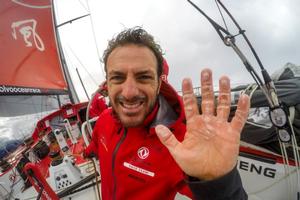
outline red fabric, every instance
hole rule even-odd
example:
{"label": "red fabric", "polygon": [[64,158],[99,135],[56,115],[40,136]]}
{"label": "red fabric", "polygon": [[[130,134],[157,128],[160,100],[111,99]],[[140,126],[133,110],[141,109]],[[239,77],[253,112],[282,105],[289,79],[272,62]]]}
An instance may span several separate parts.
{"label": "red fabric", "polygon": [[104,81],[99,85],[100,90],[100,94],[102,91],[107,91],[108,90],[107,85],[107,81],[106,80]]}
{"label": "red fabric", "polygon": [[106,102],[105,104],[105,99],[100,93],[96,93],[92,100],[92,102],[90,107],[89,114],[90,118],[93,118],[99,116],[107,107]]}
{"label": "red fabric", "polygon": [[[91,146],[97,150],[100,162],[102,198],[103,200],[118,199],[129,199],[133,200],[138,199],[161,199],[168,200],[174,199],[177,192],[184,194],[192,198],[192,194],[184,180],[184,174],[174,160],[164,145],[160,142],[155,133],[154,127],[150,127],[151,123],[156,116],[158,109],[154,109],[153,113],[150,114],[145,121],[150,122],[139,127],[125,129],[114,115],[112,109],[106,109],[99,117],[94,129],[92,138]],[[182,141],[185,133],[184,115],[181,100],[173,88],[163,81],[161,93],[172,107],[178,107],[178,119],[170,127],[178,140]],[[148,150],[149,155],[141,158],[141,154],[146,155]]]}
{"label": "red fabric", "polygon": [[[91,141],[89,145],[87,145],[89,146],[85,148],[83,152],[83,156],[84,158],[88,158],[92,157],[93,154],[99,158],[98,156],[97,147],[97,142],[95,142]],[[98,134],[93,132],[93,138],[97,138],[98,136],[96,135]]]}
{"label": "red fabric", "polygon": [[166,60],[167,59],[163,59],[163,69],[162,73],[161,78],[163,81],[168,82],[168,78],[167,80],[168,77],[169,71],[169,66]]}
{"label": "red fabric", "polygon": [[[106,102],[105,104],[105,99],[100,93],[96,93],[92,100],[92,102],[89,111],[89,117],[91,118],[98,117],[107,107]],[[93,154],[97,156],[98,158],[98,153],[96,149],[96,147],[94,143],[91,143],[84,151],[84,157],[91,157],[92,155]]]}
{"label": "red fabric", "polygon": [[169,73],[169,66],[166,60],[167,59],[163,59],[163,75],[164,73],[167,77]]}
{"label": "red fabric", "polygon": [[[55,200],[59,200],[58,196],[57,195],[52,189],[41,172],[40,172],[39,168],[37,164],[31,163],[30,162],[25,165],[24,170],[30,182],[34,187],[37,192],[41,192],[40,191],[41,186],[39,185],[40,184],[43,186],[43,191],[41,194],[41,199],[48,199]],[[29,172],[32,172],[37,180],[39,180],[39,182],[39,184],[37,183],[37,182]]]}

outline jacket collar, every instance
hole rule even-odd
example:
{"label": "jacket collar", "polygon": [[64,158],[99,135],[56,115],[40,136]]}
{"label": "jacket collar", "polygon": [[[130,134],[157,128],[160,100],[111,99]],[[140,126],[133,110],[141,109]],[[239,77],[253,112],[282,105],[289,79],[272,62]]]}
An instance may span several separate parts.
{"label": "jacket collar", "polygon": [[[172,86],[167,83],[163,81],[162,82],[158,99],[158,109],[156,112],[155,116],[151,121],[151,122],[150,126],[147,126],[151,129],[149,131],[150,135],[155,134],[155,129],[154,129],[156,125],[161,124],[166,126],[170,128],[175,126],[175,124],[183,122],[185,118],[183,104],[181,97],[178,94],[173,88]],[[151,114],[148,116],[152,116],[152,112]]]}

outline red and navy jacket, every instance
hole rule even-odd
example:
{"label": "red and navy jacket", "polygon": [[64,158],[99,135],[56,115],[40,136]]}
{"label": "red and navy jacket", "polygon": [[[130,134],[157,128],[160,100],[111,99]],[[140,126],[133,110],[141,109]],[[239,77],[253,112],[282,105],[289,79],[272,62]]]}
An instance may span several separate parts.
{"label": "red and navy jacket", "polygon": [[[132,128],[126,128],[122,126],[120,122],[111,109],[107,109],[99,116],[93,132],[92,141],[86,151],[89,152],[95,148],[100,162],[102,200],[121,199],[128,199],[132,200],[137,199],[159,199],[168,200],[174,199],[177,193],[180,193],[194,199],[202,198],[198,191],[202,193],[201,188],[205,188],[207,184],[202,182],[199,184],[193,181],[192,184],[187,184],[186,177],[174,160],[166,148],[159,140],[155,132],[154,127],[158,124],[164,124],[170,129],[179,141],[183,140],[186,129],[184,111],[182,101],[175,90],[168,84],[163,82],[160,91],[155,108],[152,111],[141,126]],[[235,182],[235,187],[239,187],[238,182]],[[194,197],[190,189],[193,189]],[[215,191],[210,193],[217,193]]]}
{"label": "red and navy jacket", "polygon": [[108,106],[107,106],[105,101],[105,97],[100,94],[101,93],[96,93],[92,100],[92,101],[89,112],[89,117],[92,118],[99,116]]}

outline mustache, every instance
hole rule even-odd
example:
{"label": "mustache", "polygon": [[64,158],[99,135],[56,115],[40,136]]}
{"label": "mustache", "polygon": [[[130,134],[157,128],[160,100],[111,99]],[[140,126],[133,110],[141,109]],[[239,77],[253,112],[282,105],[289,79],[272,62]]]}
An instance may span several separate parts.
{"label": "mustache", "polygon": [[141,101],[145,101],[146,99],[146,97],[144,96],[135,96],[129,99],[121,95],[120,95],[116,97],[116,100],[120,102],[135,103],[133,102]]}

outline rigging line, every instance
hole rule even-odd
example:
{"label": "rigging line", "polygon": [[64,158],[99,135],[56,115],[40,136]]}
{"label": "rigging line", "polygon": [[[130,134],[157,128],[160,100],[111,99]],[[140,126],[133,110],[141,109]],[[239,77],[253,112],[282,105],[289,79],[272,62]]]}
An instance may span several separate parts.
{"label": "rigging line", "polygon": [[[57,28],[66,24],[71,23],[72,23],[72,22],[85,17],[89,15],[90,14],[85,14],[87,15],[83,15],[67,21],[60,24],[56,25]],[[78,1],[84,9],[86,12],[87,10],[83,3],[79,0]],[[54,10],[58,11],[58,3],[55,3],[54,6],[55,9]],[[60,18],[58,13],[60,12],[55,12],[55,16],[56,15],[59,20]]]}
{"label": "rigging line", "polygon": [[[52,95],[47,95],[41,98],[42,99],[41,102],[41,112],[46,112],[50,106],[51,104],[52,106],[52,104],[51,100],[48,100],[52,98],[50,96]],[[42,118],[42,113],[41,116]]]}
{"label": "rigging line", "polygon": [[[263,83],[262,81],[254,69],[246,58],[243,54],[235,44],[235,42],[234,38],[231,33],[217,23],[212,19],[202,10],[195,4],[190,0],[186,0],[199,12],[209,21],[216,31],[221,39],[225,44],[227,46],[229,46],[233,48],[233,49],[242,61],[246,68],[253,78],[258,85],[262,88]],[[224,33],[225,35],[225,36],[223,35]]]}
{"label": "rigging line", "polygon": [[53,3],[56,2],[57,2],[57,0],[53,0],[52,2],[52,6],[55,7],[53,9],[54,13],[58,20],[62,19],[61,18],[60,12],[58,12],[58,8],[59,10],[58,6],[59,8],[58,3]]}
{"label": "rigging line", "polygon": [[287,178],[286,182],[287,182],[286,186],[287,184],[287,191],[289,191],[290,181],[289,181],[290,179],[289,178],[290,174],[288,166],[288,162],[286,158],[287,155],[284,153],[286,153],[284,144],[282,143],[280,139],[279,140],[279,145],[281,150],[282,160],[283,158],[283,162],[285,174],[284,178],[285,177]]}
{"label": "rigging line", "polygon": [[87,13],[88,11],[88,10],[82,2],[81,0],[78,0],[81,5],[85,10]]}
{"label": "rigging line", "polygon": [[[65,58],[66,66],[69,67],[71,66],[73,69],[74,71],[75,67],[74,68],[73,63],[69,56],[68,52],[66,51],[64,47],[62,47],[63,52],[64,50],[64,55],[66,59]],[[70,73],[69,76],[70,74],[70,78],[73,82],[74,78]],[[77,93],[76,89],[74,86],[75,93]],[[67,62],[70,62],[70,65],[67,65]]]}
{"label": "rigging line", "polygon": [[78,70],[78,68],[76,68],[76,71],[81,84],[85,93],[88,100],[89,102],[90,99],[85,86],[84,85],[83,81]]}
{"label": "rigging line", "polygon": [[[40,107],[40,111],[43,112],[43,102],[44,98],[41,98]],[[41,118],[41,113],[40,116]]]}
{"label": "rigging line", "polygon": [[297,164],[295,164],[297,172],[297,179],[296,183],[297,181],[298,191],[297,190],[298,194],[300,192],[300,188],[298,187],[300,187],[299,176],[299,153],[297,147],[296,149],[297,144],[296,137],[295,139],[294,134],[292,139],[293,147],[293,152],[295,159],[295,163]]}
{"label": "rigging line", "polygon": [[262,71],[264,68],[259,57],[258,56],[252,45],[248,39],[244,32],[245,32],[245,31],[241,29],[241,28],[235,19],[224,5],[221,1],[222,0],[217,0],[217,2],[221,5],[224,10],[228,15],[237,27],[239,31],[243,36],[245,40],[249,46],[251,51],[256,59],[256,60],[258,63]]}
{"label": "rigging line", "polygon": [[[42,95],[39,102],[41,102],[36,104],[37,108],[39,105],[40,107],[39,113],[38,111],[37,113],[39,117],[35,117],[37,118],[35,119],[42,118],[43,114],[42,113],[46,111],[47,107],[47,104],[43,102],[47,101],[46,100],[46,98],[49,96],[44,96],[46,97],[45,99]],[[34,109],[35,107],[33,103]],[[45,111],[44,109],[45,107]]]}
{"label": "rigging line", "polygon": [[[290,160],[287,153],[287,143],[283,143],[283,147],[285,148],[283,148],[286,159],[288,172],[289,174],[291,169],[292,168],[290,164]],[[289,199],[292,200],[291,196],[293,183],[292,176],[288,176],[287,178],[288,186],[289,193],[288,194]]]}
{"label": "rigging line", "polygon": [[[290,173],[291,168],[290,164],[289,160],[290,162],[287,152],[287,148],[286,143],[283,143],[284,154],[285,154],[287,165],[288,173]],[[291,193],[292,195],[292,185],[293,187],[292,181],[293,183],[292,178],[292,176],[289,176],[287,177],[288,187],[289,192],[288,195],[289,198],[288,199],[292,200]]]}
{"label": "rigging line", "polygon": [[[68,60],[71,62],[71,66],[74,67],[72,68],[76,70],[78,77],[78,78],[85,93],[85,96],[86,94],[88,100],[89,100],[89,96],[83,83],[80,75],[78,71],[78,68],[73,66],[75,64],[73,64],[71,59]],[[77,58],[78,62],[83,66],[79,59],[79,57],[78,59],[70,47],[68,46],[70,48],[71,52],[75,57],[76,58]],[[68,53],[66,53],[66,55],[69,59]]]}
{"label": "rigging line", "polygon": [[[265,186],[265,187],[253,192],[250,192],[248,193],[249,197],[251,195],[256,195],[260,193],[264,192],[269,189],[276,185],[277,184],[278,184],[282,181],[283,181],[289,177],[287,176],[291,176],[295,171],[294,169],[290,174],[286,174],[281,177],[275,181],[273,182],[269,185]],[[290,188],[286,189],[289,190],[289,189]]]}
{"label": "rigging line", "polygon": [[222,12],[219,6],[219,5],[216,0],[215,1],[216,4],[218,9],[223,21],[225,27],[228,32],[228,28],[225,20]]}
{"label": "rigging line", "polygon": [[[100,66],[101,66],[102,60],[100,55],[100,51],[98,46],[97,43],[95,30],[93,25],[94,23],[93,24],[93,19],[89,5],[89,1],[87,0],[87,3],[88,11],[90,14],[90,19],[92,20],[90,20],[92,32],[93,34],[93,40],[94,38],[97,53],[100,64]],[[105,75],[104,67],[101,67],[101,70],[103,75]]]}
{"label": "rigging line", "polygon": [[73,22],[74,21],[78,20],[85,17],[90,15],[91,14],[87,14],[83,15],[79,17],[74,18],[70,20],[69,20],[57,25],[56,27],[58,28],[62,26]]}
{"label": "rigging line", "polygon": [[49,95],[46,102],[44,103],[46,104],[45,109],[46,109],[45,112],[47,110],[52,106],[56,107],[56,102],[55,105],[53,101],[52,103],[53,99],[52,101],[52,95]]}
{"label": "rigging line", "polygon": [[[13,104],[26,105],[28,105],[34,107],[34,106],[38,106],[41,104],[35,103],[37,104],[25,103],[16,102],[16,103]],[[48,110],[44,110],[46,111],[41,111],[43,112],[50,111]],[[52,108],[53,110],[53,108],[49,106],[49,108]],[[0,102],[0,103],[4,103],[2,102]],[[6,101],[5,103],[7,103]],[[54,109],[55,109],[55,108],[54,107]]]}
{"label": "rigging line", "polygon": [[98,86],[97,82],[93,77],[88,71],[79,58],[74,52],[72,48],[68,45],[67,45],[73,55],[79,63],[84,69],[86,72],[90,77],[96,86]]}
{"label": "rigging line", "polygon": [[223,42],[225,38],[223,34],[225,34],[229,36],[231,36],[231,34],[225,29],[217,23],[212,19],[202,10],[194,3],[190,0],[187,0],[191,5],[207,19],[215,29],[218,34]]}
{"label": "rigging line", "polygon": [[[290,124],[291,124],[290,129],[291,127],[292,135],[292,145],[294,156],[296,169],[297,171],[297,181],[298,189],[299,187],[300,188],[300,169],[299,171],[300,162],[299,164],[300,160],[298,146],[296,137],[292,123],[291,118],[290,120],[290,116],[288,119]],[[300,189],[298,190],[298,191],[299,193]]]}
{"label": "rigging line", "polygon": [[36,106],[33,105],[37,105],[37,106],[41,104],[36,103],[38,104],[34,104],[33,98],[32,98],[30,99],[32,103],[31,103],[33,106],[33,111],[34,109],[35,113],[38,113]]}

